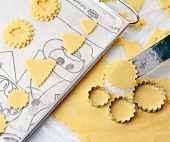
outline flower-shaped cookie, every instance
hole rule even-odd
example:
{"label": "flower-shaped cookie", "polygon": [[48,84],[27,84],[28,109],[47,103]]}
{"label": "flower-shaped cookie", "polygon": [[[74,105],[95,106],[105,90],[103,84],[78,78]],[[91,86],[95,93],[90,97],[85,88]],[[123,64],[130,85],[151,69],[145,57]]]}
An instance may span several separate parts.
{"label": "flower-shaped cookie", "polygon": [[59,12],[60,8],[60,4],[58,0],[32,0],[31,7],[30,7],[32,15],[38,20],[44,21],[48,21],[50,20],[55,18],[53,17],[56,17]]}
{"label": "flower-shaped cookie", "polygon": [[8,96],[8,102],[11,107],[15,109],[21,109],[25,107],[25,105],[26,107],[29,101],[29,97],[27,93],[26,95],[26,92],[22,90],[18,89],[17,90],[13,90]]}
{"label": "flower-shaped cookie", "polygon": [[18,20],[14,20],[9,23],[5,28],[3,34],[3,38],[5,42],[5,43],[14,48],[20,48],[26,46],[32,39],[33,34],[33,30],[32,26],[28,23],[29,22],[21,19],[20,20],[16,19]]}

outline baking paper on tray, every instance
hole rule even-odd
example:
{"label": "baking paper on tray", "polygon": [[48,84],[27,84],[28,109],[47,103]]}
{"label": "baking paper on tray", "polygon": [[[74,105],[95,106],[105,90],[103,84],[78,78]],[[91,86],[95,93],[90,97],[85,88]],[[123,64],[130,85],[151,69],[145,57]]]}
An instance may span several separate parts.
{"label": "baking paper on tray", "polygon": [[[0,110],[6,117],[8,121],[8,126],[4,133],[0,137],[0,142],[10,141],[17,142],[36,124],[38,120],[48,109],[58,97],[87,65],[99,54],[116,35],[119,31],[122,23],[122,21],[113,17],[102,10],[93,2],[81,0],[60,0],[61,8],[59,15],[55,19],[48,22],[42,22],[35,19],[30,12],[30,0],[0,0],[0,7],[0,61],[3,63],[0,69]],[[2,35],[4,28],[10,21],[17,19],[25,19],[34,27],[34,34],[33,39],[29,45],[20,49],[14,49],[6,45],[2,39]],[[40,87],[36,87],[32,81],[24,65],[24,59],[28,58],[43,59],[51,59],[56,60],[58,64],[46,82]],[[63,46],[61,38],[61,34],[66,32],[80,34],[86,37],[86,41],[82,48],[72,55],[69,55]],[[19,88],[25,90],[29,95],[30,102],[27,107],[22,110],[15,110],[9,106],[7,102],[8,94],[13,90]],[[79,22],[83,18],[90,18],[98,21],[98,25],[95,31],[91,34],[87,35],[83,32]]]}

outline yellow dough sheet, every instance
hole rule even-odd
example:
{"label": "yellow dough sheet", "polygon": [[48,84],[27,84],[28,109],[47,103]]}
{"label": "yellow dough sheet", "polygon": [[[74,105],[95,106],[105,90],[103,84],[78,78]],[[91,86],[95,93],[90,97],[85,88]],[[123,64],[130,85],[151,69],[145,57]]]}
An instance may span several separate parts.
{"label": "yellow dough sheet", "polygon": [[[59,106],[54,113],[54,116],[58,119],[64,124],[71,130],[76,131],[77,136],[84,141],[99,142],[128,142],[126,141],[133,142],[156,142],[154,141],[163,142],[168,142],[169,140],[170,131],[169,127],[170,123],[170,104],[166,103],[160,111],[156,113],[150,113],[142,112],[138,109],[134,118],[128,123],[122,124],[118,124],[110,119],[107,114],[108,114],[108,105],[102,108],[98,109],[91,106],[87,101],[88,91],[91,87],[91,86],[102,85],[103,81],[104,73],[106,66],[103,59],[101,59],[87,75],[83,79],[77,86],[69,95]],[[111,99],[113,101],[113,95]]]}

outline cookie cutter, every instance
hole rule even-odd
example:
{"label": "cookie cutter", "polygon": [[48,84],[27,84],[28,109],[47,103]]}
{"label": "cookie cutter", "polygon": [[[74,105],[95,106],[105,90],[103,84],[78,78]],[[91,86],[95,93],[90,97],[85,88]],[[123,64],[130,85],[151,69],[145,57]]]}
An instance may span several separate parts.
{"label": "cookie cutter", "polygon": [[[110,104],[108,110],[108,115],[111,119],[111,120],[116,122],[117,123],[122,123],[122,124],[130,121],[134,118],[136,111],[136,106],[134,102],[129,100],[127,97],[124,97],[120,96],[115,98],[114,99],[114,100],[110,102]],[[131,105],[132,109],[132,114],[129,116],[131,117],[129,117],[125,120],[119,120],[115,118],[111,112],[111,108],[117,100],[118,102],[120,100],[124,100]]]}
{"label": "cookie cutter", "polygon": [[[110,97],[110,95],[108,91],[103,87],[100,87],[99,85],[95,87],[92,87],[90,91],[88,91],[88,99],[87,100],[90,104],[92,106],[96,108],[101,108],[105,106],[107,104],[108,104]],[[107,101],[102,104],[96,104],[90,99],[91,93],[95,90],[99,90],[103,91],[106,95],[107,99]]]}
{"label": "cookie cutter", "polygon": [[[159,111],[161,109],[165,102],[166,98],[166,92],[165,94],[164,88],[154,81],[148,80],[143,80],[140,82],[136,84],[138,85],[135,85],[133,91],[132,90],[133,94],[133,100],[139,110],[150,113]],[[162,100],[162,101],[159,107],[158,105],[157,108],[151,108],[151,109],[143,107],[144,106],[139,105],[139,104],[135,99],[135,91],[140,87],[144,85],[150,85],[155,87],[159,89],[158,90],[161,92]]]}

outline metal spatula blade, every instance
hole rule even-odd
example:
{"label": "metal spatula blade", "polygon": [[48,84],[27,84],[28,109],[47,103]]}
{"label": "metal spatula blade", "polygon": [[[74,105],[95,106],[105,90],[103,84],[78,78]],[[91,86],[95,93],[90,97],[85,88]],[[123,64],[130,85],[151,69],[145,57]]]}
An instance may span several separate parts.
{"label": "metal spatula blade", "polygon": [[138,71],[138,77],[140,77],[152,70],[170,58],[170,35],[169,35],[154,45],[144,51],[133,58],[129,60],[132,61]]}

